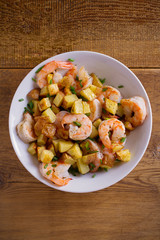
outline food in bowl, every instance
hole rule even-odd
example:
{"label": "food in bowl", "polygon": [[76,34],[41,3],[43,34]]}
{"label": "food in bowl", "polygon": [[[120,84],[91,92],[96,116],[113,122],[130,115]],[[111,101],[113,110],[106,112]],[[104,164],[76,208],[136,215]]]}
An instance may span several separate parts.
{"label": "food in bowl", "polygon": [[[71,179],[69,172],[73,174],[77,172],[81,174],[94,173],[91,177],[95,177],[95,172],[102,170],[108,171],[108,169],[113,167],[118,162],[128,162],[132,158],[129,149],[124,149],[127,134],[143,123],[147,114],[145,102],[142,97],[137,96],[127,99],[123,99],[119,90],[111,86],[103,85],[106,79],[101,79],[94,73],[89,74],[83,65],[79,69],[73,63],[73,58],[68,61],[51,61],[37,71],[34,80],[37,84],[37,88],[31,90],[27,95],[30,100],[26,107],[23,115],[23,119],[17,126],[17,132],[22,141],[29,143],[28,152],[33,155],[37,155],[41,172],[44,177],[59,186],[63,186],[69,183]],[[66,69],[67,71],[63,76],[57,69]],[[124,87],[120,84],[119,89]]]}

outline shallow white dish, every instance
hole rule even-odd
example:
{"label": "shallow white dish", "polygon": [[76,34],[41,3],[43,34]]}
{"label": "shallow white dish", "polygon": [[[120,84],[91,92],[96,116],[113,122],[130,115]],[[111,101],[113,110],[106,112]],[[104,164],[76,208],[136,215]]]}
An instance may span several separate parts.
{"label": "shallow white dish", "polygon": [[[11,104],[9,115],[9,129],[11,141],[18,158],[26,169],[36,178],[43,183],[51,187],[62,191],[78,193],[82,193],[96,191],[111,186],[122,179],[131,172],[141,159],[146,150],[150,139],[152,127],[152,114],[150,102],[146,92],[140,81],[138,79],[127,67],[118,61],[106,55],[94,52],[86,51],[76,51],[60,54],[50,58],[41,63],[28,73],[19,86],[16,91]],[[36,158],[31,156],[27,151],[28,144],[22,142],[17,135],[16,130],[16,125],[22,120],[22,116],[24,109],[28,102],[26,94],[37,85],[32,81],[32,77],[35,77],[35,73],[38,68],[53,60],[60,60],[65,61],[69,58],[75,59],[74,63],[79,67],[83,65],[89,73],[94,72],[101,78],[106,78],[106,84],[111,85],[117,88],[120,85],[124,85],[124,88],[119,89],[124,99],[125,98],[136,96],[140,96],[145,99],[147,107],[147,117],[142,126],[138,127],[127,137],[127,141],[124,148],[129,148],[132,156],[130,162],[118,164],[107,172],[100,172],[96,173],[96,177],[92,178],[93,172],[82,176],[72,177],[73,180],[67,185],[62,187],[58,187],[42,177],[39,171],[38,162]],[[19,102],[18,100],[23,97],[25,101]]]}

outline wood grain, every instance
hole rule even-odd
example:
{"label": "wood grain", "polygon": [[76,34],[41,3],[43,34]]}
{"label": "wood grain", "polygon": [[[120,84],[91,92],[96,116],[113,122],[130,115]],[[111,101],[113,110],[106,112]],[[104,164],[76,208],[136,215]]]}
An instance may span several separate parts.
{"label": "wood grain", "polygon": [[160,66],[160,5],[160,1],[156,0],[85,0],[32,0],[0,0],[0,43],[1,48],[0,53],[0,68],[31,68],[47,58],[63,52],[77,50],[88,50],[100,52],[114,57],[130,67],[148,67],[152,68]]}
{"label": "wood grain", "polygon": [[159,117],[160,105],[160,94],[159,96],[160,83],[159,78],[160,70],[156,69],[149,70],[137,69],[133,69],[134,73],[138,76],[145,88],[151,101],[153,113],[153,131],[149,146],[144,156],[138,165],[128,176],[118,183],[111,187],[94,193],[82,194],[76,194],[66,193],[54,190],[42,184],[35,179],[26,171],[17,158],[10,143],[8,132],[8,113],[11,100],[16,89],[23,78],[29,71],[29,69],[0,69],[0,76],[1,81],[0,96],[1,109],[0,114],[1,137],[0,152],[0,192],[0,239],[5,240],[9,239],[14,240],[25,240],[32,239],[36,240],[47,239],[53,239],[62,240],[66,239],[101,240],[110,239],[119,240],[124,239],[131,240],[135,239],[140,240],[158,240],[160,237],[160,174],[160,151],[158,151],[160,144],[160,121]]}

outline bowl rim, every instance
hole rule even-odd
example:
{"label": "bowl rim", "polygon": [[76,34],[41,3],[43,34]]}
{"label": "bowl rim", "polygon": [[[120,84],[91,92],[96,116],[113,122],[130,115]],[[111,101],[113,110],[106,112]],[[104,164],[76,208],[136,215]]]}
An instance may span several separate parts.
{"label": "bowl rim", "polygon": [[[152,117],[152,110],[150,101],[147,93],[144,87],[141,82],[138,78],[128,67],[118,60],[108,55],[102,53],[91,51],[68,51],[70,52],[65,52],[58,54],[55,55],[49,58],[48,58],[41,62],[29,71],[22,80],[16,89],[12,98],[9,111],[8,125],[9,129],[9,134],[12,145],[12,146],[17,157],[25,169],[35,178],[40,182],[53,189],[65,192],[76,193],[86,193],[99,191],[103,189],[107,188],[117,183],[122,180],[135,168],[142,158],[147,148],[151,137],[153,120]],[[35,71],[41,67],[43,65],[41,64],[46,64],[46,63],[51,61],[54,57],[59,57],[65,54],[69,54],[72,53],[86,53],[90,54],[90,53],[101,56],[106,57],[111,60],[116,62],[129,71],[131,75],[133,75],[141,86],[146,96],[147,102],[148,102],[148,106],[150,118],[150,128],[148,134],[148,138],[146,144],[146,145],[141,153],[141,155],[138,161],[134,163],[132,167],[123,175],[123,178],[119,177],[118,180],[113,181],[109,186],[105,187],[98,188],[94,190],[81,191],[77,191],[67,190],[60,187],[58,188],[55,186],[52,187],[45,182],[40,180],[37,176],[33,175],[26,166],[25,167],[22,161],[21,161],[18,153],[14,144],[13,137],[11,129],[11,114],[13,106],[13,101],[15,97],[19,87],[22,83],[25,78],[29,75],[31,71]]]}

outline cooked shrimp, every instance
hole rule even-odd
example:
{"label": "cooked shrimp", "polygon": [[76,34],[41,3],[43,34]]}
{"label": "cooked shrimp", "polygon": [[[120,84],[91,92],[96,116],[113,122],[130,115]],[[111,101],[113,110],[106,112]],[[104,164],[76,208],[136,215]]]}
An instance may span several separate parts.
{"label": "cooked shrimp", "polygon": [[38,136],[42,133],[42,129],[43,129],[45,125],[49,123],[49,121],[48,117],[44,116],[37,116],[33,119],[37,122],[34,124],[34,131],[37,136]]}
{"label": "cooked shrimp", "polygon": [[136,96],[128,99],[122,99],[121,101],[121,105],[123,109],[126,120],[130,122],[134,127],[141,125],[144,121],[146,117],[147,112],[146,107],[146,105],[144,99],[141,97]]}
{"label": "cooked shrimp", "polygon": [[[55,74],[55,70],[59,68],[64,69],[69,69],[73,68],[73,64],[69,62],[57,61],[52,61],[48,63],[37,73],[36,77],[36,81],[39,87],[42,88],[47,85],[47,75],[50,73],[54,72],[54,76]],[[56,78],[55,76],[55,78],[54,81]]]}
{"label": "cooked shrimp", "polygon": [[93,156],[93,157],[89,159],[88,164],[92,162],[94,165],[92,166],[95,166],[91,168],[94,168],[90,171],[92,172],[96,172],[98,169],[100,165],[100,160],[103,159],[103,155],[100,148],[97,143],[92,141],[92,140],[87,139],[87,140],[84,141],[81,145],[82,150],[84,155],[88,154],[93,151],[99,151],[97,152],[92,154]]}
{"label": "cooked shrimp", "polygon": [[89,118],[92,122],[101,117],[102,111],[102,106],[99,100],[97,99],[95,99],[89,103],[91,112]]}
{"label": "cooked shrimp", "polygon": [[[62,126],[64,127],[65,124],[69,125],[69,137],[74,140],[83,140],[90,136],[90,135],[92,131],[92,123],[88,117],[84,114],[68,114],[64,116],[62,120]],[[75,126],[75,122],[79,124],[80,126],[79,128],[76,124]]]}
{"label": "cooked shrimp", "polygon": [[104,102],[104,98],[107,98],[118,103],[120,102],[121,98],[121,93],[115,88],[111,86],[104,86],[103,90],[106,90],[98,96],[98,99],[101,103],[102,105]]}
{"label": "cooked shrimp", "polygon": [[56,119],[54,123],[55,124],[57,128],[62,127],[62,121],[63,117],[67,114],[70,114],[66,111],[60,111],[60,112],[56,114]]}
{"label": "cooked shrimp", "polygon": [[38,88],[34,88],[36,89],[32,89],[27,95],[29,97],[36,100],[39,100],[40,89]]}
{"label": "cooked shrimp", "polygon": [[113,167],[114,163],[115,163],[116,155],[116,154],[111,151],[113,150],[106,148],[105,147],[102,151],[103,155],[102,164],[107,166],[108,167]]}
{"label": "cooked shrimp", "polygon": [[54,183],[59,186],[63,186],[68,184],[68,182],[72,179],[69,176],[68,170],[70,166],[70,164],[61,163],[56,161],[52,162],[48,163],[49,164],[41,163],[40,166],[40,171],[43,176]]}
{"label": "cooked shrimp", "polygon": [[[125,128],[124,124],[120,121],[114,118],[110,118],[112,119],[105,120],[100,123],[98,130],[100,138],[100,139],[105,147],[111,149],[112,147],[112,143],[117,143],[122,144],[121,141],[122,138],[125,137]],[[109,136],[109,132],[110,134],[112,136]]]}
{"label": "cooked shrimp", "polygon": [[36,140],[36,136],[33,129],[34,123],[34,121],[31,115],[28,112],[23,115],[23,121],[20,122],[17,126],[17,132],[19,136],[23,142],[28,143]]}
{"label": "cooked shrimp", "polygon": [[83,66],[79,69],[78,75],[79,79],[80,80],[76,81],[76,89],[78,92],[88,87],[92,84],[93,79],[88,73]]}
{"label": "cooked shrimp", "polygon": [[62,77],[61,73],[60,73],[56,71],[54,71],[53,74],[53,82],[55,83],[59,83],[62,78]]}
{"label": "cooked shrimp", "polygon": [[59,138],[68,139],[69,135],[69,133],[68,129],[63,128],[62,124],[62,120],[65,115],[70,114],[66,111],[60,111],[60,112],[56,114],[56,122],[55,120],[54,124],[56,127],[57,128],[56,132],[56,136]]}

